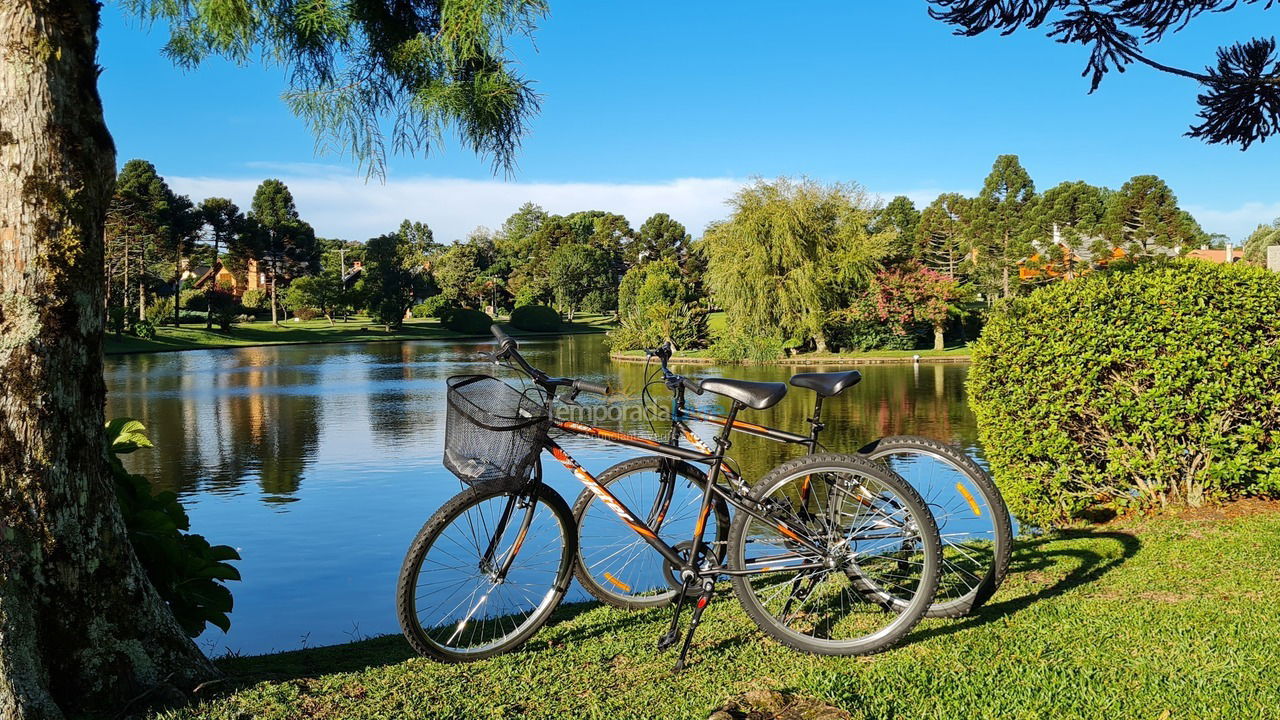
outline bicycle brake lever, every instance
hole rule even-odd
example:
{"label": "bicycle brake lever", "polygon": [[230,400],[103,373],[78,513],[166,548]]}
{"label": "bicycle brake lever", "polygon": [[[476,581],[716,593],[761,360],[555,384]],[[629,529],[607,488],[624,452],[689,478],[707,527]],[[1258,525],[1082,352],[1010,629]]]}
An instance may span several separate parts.
{"label": "bicycle brake lever", "polygon": [[567,398],[562,399],[561,402],[568,405],[577,406],[581,405],[576,401],[580,391],[574,389]]}

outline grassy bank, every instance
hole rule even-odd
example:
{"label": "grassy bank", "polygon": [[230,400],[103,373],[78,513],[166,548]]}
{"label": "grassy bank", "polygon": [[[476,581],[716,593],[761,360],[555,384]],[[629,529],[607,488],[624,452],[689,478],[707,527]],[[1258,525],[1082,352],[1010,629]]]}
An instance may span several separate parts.
{"label": "grassy bank", "polygon": [[[940,350],[910,350],[906,351],[884,350],[842,353],[803,353],[778,359],[772,364],[801,365],[847,365],[870,364],[911,363],[918,354],[922,361],[937,362],[966,362],[970,360],[967,344]],[[713,364],[717,362],[707,350],[696,350],[677,355],[670,360],[671,364]],[[615,352],[611,356],[615,360],[644,362],[645,352],[637,350]]]}
{"label": "grassy bank", "polygon": [[[237,324],[232,331],[207,330],[201,325],[157,328],[157,336],[150,341],[128,335],[107,334],[106,354],[114,354],[286,344],[359,342],[442,339],[470,337],[444,328],[436,319],[415,319],[406,321],[400,329],[392,332],[363,316],[346,321],[338,321],[333,325],[323,318],[306,322],[289,320],[277,326],[268,321]],[[579,315],[575,322],[565,324],[561,333],[602,332],[610,328],[608,316]],[[512,330],[512,334],[518,336],[521,332]]]}
{"label": "grassy bank", "polygon": [[1016,549],[1009,579],[991,603],[970,619],[924,621],[897,650],[869,658],[831,658],[798,654],[763,638],[728,595],[712,604],[685,673],[671,675],[673,653],[654,650],[669,615],[664,611],[632,613],[585,605],[566,608],[521,651],[471,665],[442,665],[412,656],[400,637],[388,637],[343,646],[221,661],[230,676],[204,704],[162,715],[171,720],[229,720],[243,718],[703,718],[730,696],[759,688],[782,690],[836,706],[854,718],[1265,718],[1280,708],[1280,668],[1274,657],[1280,634],[1280,503],[1253,502],[1024,540]]}

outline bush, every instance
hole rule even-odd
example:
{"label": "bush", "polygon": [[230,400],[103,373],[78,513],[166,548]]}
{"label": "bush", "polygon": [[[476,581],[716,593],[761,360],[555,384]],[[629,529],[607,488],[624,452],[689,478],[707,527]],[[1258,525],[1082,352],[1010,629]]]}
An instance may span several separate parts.
{"label": "bush", "polygon": [[140,320],[135,322],[132,328],[132,333],[138,338],[146,340],[154,339],[156,336],[156,330],[154,324],[147,320]]}
{"label": "bush", "polygon": [[226,545],[211,546],[203,536],[189,533],[189,518],[174,493],[167,491],[153,495],[147,479],[126,470],[117,456],[153,446],[143,433],[145,428],[136,420],[122,418],[107,422],[106,431],[111,451],[111,467],[117,497],[130,542],[151,582],[172,611],[179,624],[190,637],[198,636],[208,623],[226,631],[230,628],[229,614],[233,607],[233,597],[225,582],[241,580],[239,573],[228,561],[241,559],[236,550]]}
{"label": "bush", "polygon": [[457,304],[453,299],[442,294],[436,294],[411,308],[411,314],[416,318],[432,317],[444,321],[451,312],[457,309]]}
{"label": "bush", "polygon": [[471,334],[488,334],[493,321],[489,315],[481,311],[468,309],[458,309],[450,313],[444,324],[447,328],[456,332]]}
{"label": "bush", "polygon": [[108,327],[117,335],[123,334],[127,326],[127,312],[125,308],[120,306],[113,306],[108,309]]}
{"label": "bush", "polygon": [[709,349],[713,358],[722,363],[766,363],[776,360],[785,354],[784,341],[781,337],[752,336],[742,332],[734,332],[730,331],[716,337]]}
{"label": "bush", "polygon": [[515,308],[510,317],[510,324],[517,329],[534,332],[550,332],[559,330],[561,326],[561,319],[559,313],[551,307],[539,305],[526,305]]}
{"label": "bush", "polygon": [[320,310],[310,307],[302,307],[292,310],[294,317],[301,321],[310,321],[315,319],[323,314]]}
{"label": "bush", "polygon": [[633,311],[621,317],[615,330],[610,332],[607,339],[608,346],[614,350],[641,349],[653,348],[669,340],[678,351],[704,347],[708,336],[708,313],[705,308],[694,305],[687,305],[671,308],[654,304],[640,311]]}
{"label": "bush", "polygon": [[160,297],[154,298],[145,311],[145,319],[154,326],[157,326],[172,322],[174,317],[174,303],[172,297]]}
{"label": "bush", "polygon": [[266,291],[260,289],[246,290],[241,296],[240,301],[245,309],[255,312],[263,311],[268,309],[269,296]]}
{"label": "bush", "polygon": [[181,292],[180,299],[182,309],[195,310],[206,310],[206,292],[201,289],[186,289]]}
{"label": "bush", "polygon": [[1124,272],[1108,271],[1045,287],[994,311],[973,351],[973,365],[968,382],[970,401],[979,422],[980,438],[994,474],[1016,514],[1032,524],[1056,524],[1099,512],[1180,503],[1194,504],[1229,494],[1265,494],[1280,491],[1280,344],[1280,276],[1254,267],[1182,261],[1141,265]]}

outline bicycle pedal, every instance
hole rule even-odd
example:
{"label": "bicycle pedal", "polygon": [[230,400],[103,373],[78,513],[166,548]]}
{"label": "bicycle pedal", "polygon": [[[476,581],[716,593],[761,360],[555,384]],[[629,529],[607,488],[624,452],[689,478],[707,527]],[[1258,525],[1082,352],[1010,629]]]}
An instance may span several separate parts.
{"label": "bicycle pedal", "polygon": [[664,651],[674,646],[680,641],[682,634],[677,630],[672,630],[660,638],[657,642],[657,649],[660,651]]}

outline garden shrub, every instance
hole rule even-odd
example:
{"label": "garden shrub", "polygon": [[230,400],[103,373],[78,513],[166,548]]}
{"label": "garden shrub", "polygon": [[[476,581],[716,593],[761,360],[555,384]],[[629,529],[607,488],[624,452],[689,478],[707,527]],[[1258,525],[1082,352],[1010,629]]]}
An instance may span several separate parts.
{"label": "garden shrub", "polygon": [[182,309],[195,310],[206,310],[206,291],[201,289],[186,289],[181,292],[180,299]]}
{"label": "garden shrub", "polygon": [[451,297],[442,294],[438,294],[427,298],[411,308],[411,314],[416,318],[432,317],[444,321],[452,312],[458,308],[456,301]]}
{"label": "garden shrub", "polygon": [[720,363],[767,363],[778,359],[785,354],[785,341],[782,337],[756,336],[743,332],[728,331],[717,336],[709,348],[711,356]]}
{"label": "garden shrub", "polygon": [[174,302],[172,297],[158,297],[153,299],[146,308],[145,313],[145,319],[154,326],[158,326],[168,323],[172,323],[174,318]]}
{"label": "garden shrub", "polygon": [[108,325],[112,332],[118,335],[122,334],[127,326],[127,320],[128,316],[126,308],[119,306],[113,306],[108,309]]}
{"label": "garden shrub", "polygon": [[315,319],[323,314],[320,310],[312,307],[300,307],[292,310],[294,317],[301,321],[310,321]]}
{"label": "garden shrub", "polygon": [[457,309],[449,314],[448,318],[442,322],[447,328],[456,332],[471,334],[488,334],[493,321],[489,315],[479,310],[465,309]]}
{"label": "garden shrub", "polygon": [[1280,276],[1260,268],[1189,261],[1144,264],[1125,271],[1105,271],[1043,288],[995,310],[975,346],[968,387],[986,457],[1013,510],[1026,521],[1040,525],[1058,524],[1099,511],[1189,503],[1235,494],[1273,494],[1280,490],[1280,309]]}
{"label": "garden shrub", "polygon": [[266,291],[259,289],[252,289],[244,292],[241,297],[240,301],[244,308],[252,312],[267,310],[269,301],[269,295]]}
{"label": "garden shrub", "polygon": [[146,340],[154,339],[156,336],[156,330],[154,324],[148,320],[138,320],[132,327],[132,333],[138,338]]}
{"label": "garden shrub", "polygon": [[142,566],[155,588],[171,609],[179,624],[190,637],[198,636],[209,623],[225,631],[229,629],[233,600],[231,592],[223,583],[240,580],[239,572],[228,561],[241,559],[233,548],[225,545],[213,546],[201,535],[189,533],[189,518],[173,492],[153,493],[147,480],[126,470],[117,456],[152,447],[140,422],[125,417],[106,423],[106,432],[111,450],[110,459],[116,494],[129,539]]}
{"label": "garden shrub", "polygon": [[551,332],[561,329],[561,319],[559,313],[551,307],[539,305],[525,305],[515,308],[510,317],[510,325],[518,329],[535,332]]}

